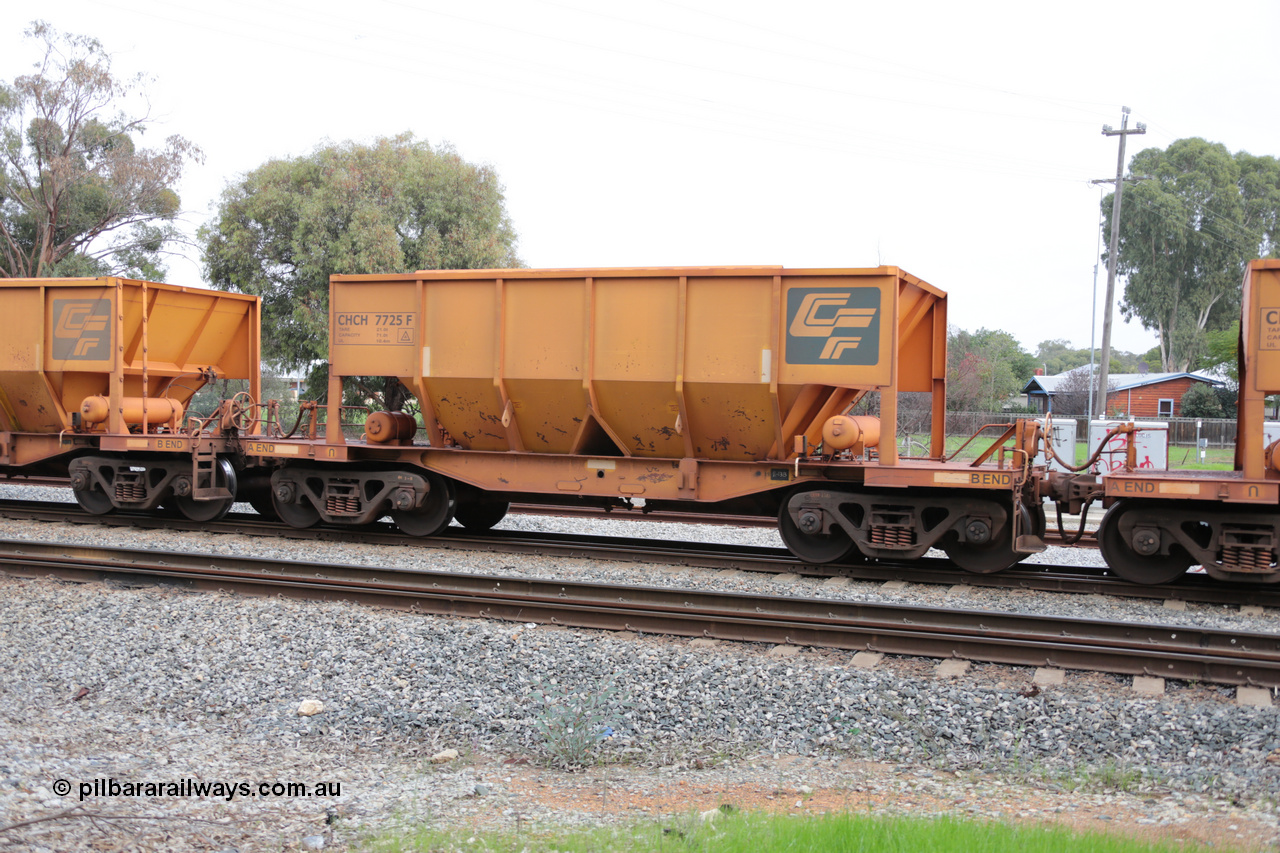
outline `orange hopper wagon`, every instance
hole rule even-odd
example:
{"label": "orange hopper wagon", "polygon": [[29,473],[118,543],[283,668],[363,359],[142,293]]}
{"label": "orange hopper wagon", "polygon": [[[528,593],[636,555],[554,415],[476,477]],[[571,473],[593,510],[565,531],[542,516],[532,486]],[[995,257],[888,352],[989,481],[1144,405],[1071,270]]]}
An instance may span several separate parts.
{"label": "orange hopper wagon", "polygon": [[[199,430],[189,431],[187,407],[194,393],[213,378],[248,379],[255,400],[259,392],[259,309],[256,297],[110,277],[101,278],[0,280],[0,314],[6,321],[0,344],[0,473],[7,475],[69,474],[81,505],[95,514],[118,508],[148,510],[169,499],[195,519],[226,510],[236,492],[228,444],[219,438],[203,442]],[[198,451],[203,454],[203,466],[192,459]]]}
{"label": "orange hopper wagon", "polygon": [[[1017,467],[996,461],[971,469],[944,462],[946,294],[897,268],[796,270],[773,267],[423,271],[406,275],[334,275],[330,293],[330,387],[325,431],[313,447],[250,445],[247,452],[278,468],[272,477],[277,512],[290,523],[363,523],[386,511],[407,531],[430,536],[455,517],[470,527],[487,527],[501,519],[511,501],[606,506],[624,505],[777,514],[786,543],[802,557],[819,563],[853,555],[914,557],[940,542],[978,571],[1014,562],[1016,535],[1035,533],[1036,516],[1023,510],[1017,497],[1027,482],[1026,452]],[[360,439],[343,436],[340,406],[342,378],[393,375],[416,397],[422,424],[384,413],[371,416]],[[899,396],[905,392],[928,395],[933,428],[927,458],[900,458],[897,430]],[[878,417],[853,408],[870,394],[877,398]]]}

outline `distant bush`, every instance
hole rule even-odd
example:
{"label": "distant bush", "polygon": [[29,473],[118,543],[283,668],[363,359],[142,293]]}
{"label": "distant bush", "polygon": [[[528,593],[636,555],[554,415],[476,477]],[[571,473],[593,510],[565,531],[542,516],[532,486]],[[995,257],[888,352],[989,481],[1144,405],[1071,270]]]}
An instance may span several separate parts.
{"label": "distant bush", "polygon": [[1181,416],[1191,418],[1223,418],[1225,414],[1222,404],[1213,387],[1205,383],[1197,382],[1183,396],[1181,402]]}

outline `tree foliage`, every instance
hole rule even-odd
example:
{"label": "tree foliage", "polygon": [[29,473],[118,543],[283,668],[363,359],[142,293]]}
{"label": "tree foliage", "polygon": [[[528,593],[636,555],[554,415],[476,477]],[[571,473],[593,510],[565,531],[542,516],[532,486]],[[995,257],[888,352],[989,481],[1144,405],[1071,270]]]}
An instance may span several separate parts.
{"label": "tree foliage", "polygon": [[[1053,413],[1065,416],[1087,416],[1091,413],[1089,404],[1092,396],[1097,393],[1097,373],[1091,373],[1089,366],[1086,364],[1067,372],[1065,377],[1058,382],[1053,395],[1051,404]],[[1107,394],[1116,389],[1115,380],[1108,380]]]}
{"label": "tree foliage", "polygon": [[948,346],[948,407],[954,411],[1000,411],[1012,395],[1017,394],[1033,374],[1037,363],[1035,358],[1026,352],[1011,334],[998,330],[981,329],[973,333],[953,328],[950,332]]}
{"label": "tree foliage", "polygon": [[1238,350],[1240,331],[1240,322],[1237,318],[1229,327],[1207,332],[1204,353],[1198,360],[1196,369],[1217,374],[1221,378],[1225,379],[1233,394],[1238,387],[1239,379],[1239,355]]}
{"label": "tree foliage", "polygon": [[[1046,375],[1055,375],[1068,372],[1090,363],[1090,352],[1088,348],[1073,349],[1066,339],[1053,339],[1040,342],[1034,357],[1038,366],[1045,370]],[[1112,349],[1109,372],[1114,373],[1131,373],[1142,372],[1144,362],[1151,368],[1145,354],[1141,355]]]}
{"label": "tree foliage", "polygon": [[142,75],[123,81],[113,75],[110,56],[95,38],[60,33],[44,22],[32,23],[26,37],[43,42],[45,52],[31,74],[19,76],[10,84],[0,84],[0,277],[31,277],[118,274],[162,280],[164,271],[161,261],[165,245],[181,237],[174,221],[179,211],[179,198],[173,189],[187,160],[201,160],[199,148],[180,136],[170,136],[160,149],[139,148],[136,140],[151,124],[147,114],[130,114],[124,110],[146,82]]}
{"label": "tree foliage", "polygon": [[1224,417],[1225,413],[1222,405],[1213,387],[1205,383],[1195,382],[1182,397],[1180,411],[1182,417],[1195,418],[1219,418]]}
{"label": "tree foliage", "polygon": [[[1195,138],[1177,140],[1166,149],[1148,148],[1132,157],[1129,174],[1151,178],[1126,186],[1120,228],[1118,271],[1128,277],[1121,309],[1126,318],[1136,318],[1158,335],[1163,372],[1186,372],[1206,350],[1206,332],[1227,327],[1238,315],[1243,265],[1249,258],[1274,256],[1280,236],[1280,161],[1273,157],[1229,152],[1224,145]],[[1112,202],[1110,195],[1103,202],[1106,230],[1110,229]]]}
{"label": "tree foliage", "polygon": [[331,274],[400,273],[423,269],[507,268],[521,265],[515,253],[516,234],[504,207],[503,187],[492,167],[468,163],[449,145],[434,147],[405,134],[367,144],[325,144],[307,156],[269,161],[230,185],[224,192],[215,219],[200,230],[207,278],[216,287],[257,295],[263,299],[263,356],[286,367],[299,368],[327,358],[328,281]]}

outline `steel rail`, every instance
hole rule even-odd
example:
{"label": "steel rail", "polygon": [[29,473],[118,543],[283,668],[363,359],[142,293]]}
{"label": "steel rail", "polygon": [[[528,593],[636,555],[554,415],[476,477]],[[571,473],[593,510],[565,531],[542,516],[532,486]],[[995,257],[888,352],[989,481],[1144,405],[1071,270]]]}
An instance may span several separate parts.
{"label": "steel rail", "polygon": [[64,488],[69,488],[69,478],[53,476],[33,476],[29,475],[0,473],[0,485],[28,486],[33,487]]}
{"label": "steel rail", "polygon": [[944,558],[926,558],[917,561],[831,564],[820,567],[804,563],[782,548],[539,532],[494,530],[480,535],[453,526],[443,534],[425,539],[407,536],[389,524],[376,523],[357,529],[318,526],[301,530],[251,514],[231,514],[218,522],[196,522],[180,517],[112,513],[100,516],[87,515],[77,504],[0,500],[0,517],[152,529],[179,530],[339,542],[514,553],[545,554],[588,559],[642,560],[694,567],[794,574],[812,577],[838,577],[877,582],[892,581],[1076,594],[1089,594],[1234,605],[1251,604],[1280,608],[1280,585],[1227,584],[1191,573],[1175,583],[1157,586],[1130,584],[1098,568],[1019,565],[994,575],[963,572]]}
{"label": "steel rail", "polygon": [[[544,506],[537,503],[512,503],[510,512],[517,515],[545,515],[561,517],[568,519],[607,519],[613,521],[653,521],[660,524],[704,524],[730,526],[737,528],[777,528],[778,520],[771,517],[752,515],[719,515],[706,512],[678,512],[666,510],[626,510],[620,507],[605,511],[595,507],[567,506]],[[1095,520],[1092,528],[1086,529],[1076,542],[1067,543],[1069,538],[1074,537],[1078,528],[1064,531],[1052,527],[1044,532],[1044,544],[1068,548],[1098,548],[1098,525]]]}
{"label": "steel rail", "polygon": [[[590,507],[573,507],[554,505],[512,504],[509,513],[572,518],[618,520],[639,522],[646,521],[658,523],[699,524],[756,528],[776,529],[778,521],[773,517],[698,513],[661,510],[647,511],[639,509],[601,509]],[[1068,539],[1076,535],[1076,530],[1062,531],[1056,528],[1049,528],[1043,538],[1046,544],[1051,546],[1098,549],[1096,521],[1094,527],[1086,530],[1076,541],[1068,543]]]}
{"label": "steel rail", "polygon": [[[777,528],[776,517],[716,514],[662,510],[647,511],[642,509],[600,509],[592,507],[577,507],[554,505],[512,504],[509,511],[514,514],[530,514],[573,518],[642,521],[661,523],[699,524],[756,528]],[[1065,547],[1098,548],[1096,525],[1094,521],[1094,528],[1087,529],[1077,542],[1070,545],[1065,544],[1068,537],[1075,535],[1075,529],[1064,532],[1054,527],[1049,528],[1044,537],[1046,544]]]}
{"label": "steel rail", "polygon": [[262,559],[18,541],[0,543],[0,573],[14,577],[52,577],[79,581],[115,578],[138,583],[164,583],[190,589],[229,590],[256,595],[291,595],[314,599],[351,601],[446,616],[466,616],[577,627],[871,651],[938,658],[955,658],[1025,666],[1046,666],[1241,685],[1280,686],[1280,635],[1132,623],[1118,624],[1085,619],[875,603],[739,594],[316,563],[283,563]]}
{"label": "steel rail", "polygon": [[[666,510],[648,510],[641,508],[607,508],[513,503],[508,512],[519,515],[538,515],[569,518],[645,521],[656,523],[699,524],[756,528],[777,528],[777,518],[770,516],[685,512]],[[1050,527],[1044,538],[1048,545],[1089,548],[1097,548],[1097,533],[1096,528],[1087,530],[1077,543],[1067,546],[1065,542],[1075,531],[1064,532]],[[0,484],[69,488],[69,479],[64,477],[30,477],[19,475],[7,476],[0,473]]]}

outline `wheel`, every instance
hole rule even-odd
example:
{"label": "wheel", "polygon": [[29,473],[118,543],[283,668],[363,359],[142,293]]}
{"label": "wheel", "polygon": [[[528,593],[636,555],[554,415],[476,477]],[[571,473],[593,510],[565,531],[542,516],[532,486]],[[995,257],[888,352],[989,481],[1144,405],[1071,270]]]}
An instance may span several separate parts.
{"label": "wheel", "polygon": [[397,526],[405,533],[412,536],[425,537],[436,535],[447,527],[454,516],[456,503],[453,491],[448,481],[439,475],[426,471],[424,475],[428,483],[428,493],[421,507],[413,510],[401,511],[392,511],[391,515]]}
{"label": "wheel", "polygon": [[481,532],[491,529],[503,519],[509,510],[510,503],[503,501],[481,500],[463,500],[459,499],[456,506],[454,517],[462,526],[472,531]]}
{"label": "wheel", "polygon": [[[1031,555],[1017,553],[1013,548],[1012,531],[1007,521],[1001,528],[992,531],[990,538],[985,543],[957,542],[944,546],[944,550],[950,560],[968,573],[987,574],[1003,571]],[[1025,532],[1033,532],[1037,530],[1034,516],[1025,504],[1020,504],[1020,529]]]}
{"label": "wheel", "polygon": [[190,496],[172,495],[172,503],[187,519],[199,522],[208,522],[220,519],[228,513],[234,503],[237,490],[237,476],[229,461],[225,459],[218,459],[218,467],[223,483],[231,493],[231,497],[209,500],[196,500]]}
{"label": "wheel", "polygon": [[1157,585],[1171,582],[1182,576],[1192,566],[1193,560],[1179,549],[1175,553],[1144,555],[1134,550],[1129,537],[1122,527],[1125,517],[1140,507],[1122,501],[1113,505],[1106,513],[1101,522],[1098,533],[1099,548],[1106,563],[1120,577],[1129,582],[1146,585]]}
{"label": "wheel", "polygon": [[290,526],[299,529],[305,529],[313,526],[320,521],[320,513],[310,501],[304,498],[296,502],[286,503],[282,502],[273,485],[270,495],[271,504],[276,516]]}
{"label": "wheel", "polygon": [[99,489],[92,488],[84,490],[78,490],[73,492],[77,501],[81,508],[91,515],[102,515],[112,512],[114,507],[109,496]]}
{"label": "wheel", "polygon": [[834,525],[829,534],[812,534],[801,531],[792,519],[788,510],[789,499],[784,501],[778,515],[778,525],[779,533],[786,547],[797,557],[806,563],[815,564],[831,563],[844,559],[856,551],[856,545],[843,528]]}

